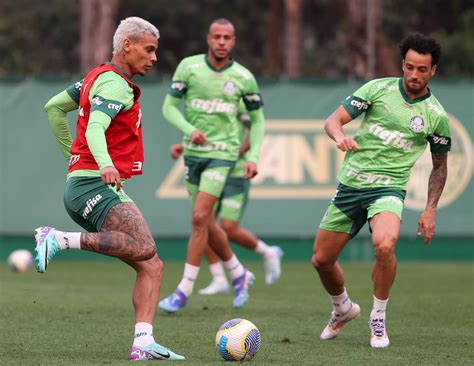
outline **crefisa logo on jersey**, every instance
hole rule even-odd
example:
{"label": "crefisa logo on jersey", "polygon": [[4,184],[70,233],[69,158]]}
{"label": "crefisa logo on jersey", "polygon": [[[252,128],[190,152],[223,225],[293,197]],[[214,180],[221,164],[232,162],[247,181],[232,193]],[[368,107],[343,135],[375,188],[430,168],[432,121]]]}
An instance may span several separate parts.
{"label": "crefisa logo on jersey", "polygon": [[422,117],[420,116],[416,116],[410,119],[410,128],[415,132],[419,132],[423,130],[425,126],[425,123]]}
{"label": "crefisa logo on jersey", "polygon": [[226,94],[231,96],[236,94],[237,90],[237,88],[235,84],[231,81],[227,81],[224,85],[224,91]]}

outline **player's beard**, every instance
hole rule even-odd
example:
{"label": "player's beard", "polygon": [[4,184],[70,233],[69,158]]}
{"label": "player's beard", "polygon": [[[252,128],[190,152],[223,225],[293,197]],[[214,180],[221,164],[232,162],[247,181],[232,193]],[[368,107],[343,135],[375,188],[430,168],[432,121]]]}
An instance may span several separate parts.
{"label": "player's beard", "polygon": [[226,56],[221,56],[217,54],[218,53],[213,50],[211,50],[211,52],[214,58],[218,61],[222,61],[231,57],[231,54],[228,50],[225,55]]}
{"label": "player's beard", "polygon": [[412,94],[417,95],[421,93],[426,87],[429,84],[427,83],[421,83],[417,84],[420,86],[416,87],[412,87],[409,82],[410,81],[405,80],[405,84],[408,92]]}

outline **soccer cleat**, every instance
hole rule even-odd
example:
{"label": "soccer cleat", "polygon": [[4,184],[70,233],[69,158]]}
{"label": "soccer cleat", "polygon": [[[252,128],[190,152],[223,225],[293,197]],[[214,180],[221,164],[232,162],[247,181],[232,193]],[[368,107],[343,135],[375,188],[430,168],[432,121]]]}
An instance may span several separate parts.
{"label": "soccer cleat", "polygon": [[185,357],[177,354],[155,342],[144,347],[133,345],[131,349],[129,358],[131,361],[150,360],[185,360]]}
{"label": "soccer cleat", "polygon": [[329,340],[335,338],[340,332],[345,324],[351,320],[357,318],[360,314],[360,306],[352,301],[351,308],[344,314],[339,314],[334,311],[332,311],[330,320],[327,325],[322,332],[320,336],[320,340]]}
{"label": "soccer cleat", "polygon": [[385,318],[375,318],[370,320],[369,324],[371,332],[370,345],[374,348],[384,348],[388,347],[390,343],[389,341],[388,334],[385,328]]}
{"label": "soccer cleat", "polygon": [[281,275],[281,258],[284,253],[280,247],[276,246],[271,246],[272,255],[267,258],[264,258],[265,276],[265,282],[268,284],[273,284],[277,282]]}
{"label": "soccer cleat", "polygon": [[37,243],[35,249],[35,262],[36,270],[40,273],[44,273],[47,268],[49,263],[60,249],[55,236],[56,230],[55,228],[44,226],[36,229],[35,239]]}
{"label": "soccer cleat", "polygon": [[248,291],[248,287],[254,283],[255,277],[253,273],[246,269],[245,269],[243,274],[239,277],[233,280],[234,293],[233,304],[234,308],[241,308],[248,300],[249,296]]}
{"label": "soccer cleat", "polygon": [[159,308],[169,313],[173,313],[179,310],[184,307],[187,303],[188,302],[188,298],[181,290],[177,289],[176,289],[170,296],[164,299],[159,302]]}
{"label": "soccer cleat", "polygon": [[220,281],[213,279],[210,284],[206,287],[202,289],[201,289],[197,292],[202,295],[207,295],[224,294],[229,293],[230,289],[230,287],[227,281],[228,280]]}

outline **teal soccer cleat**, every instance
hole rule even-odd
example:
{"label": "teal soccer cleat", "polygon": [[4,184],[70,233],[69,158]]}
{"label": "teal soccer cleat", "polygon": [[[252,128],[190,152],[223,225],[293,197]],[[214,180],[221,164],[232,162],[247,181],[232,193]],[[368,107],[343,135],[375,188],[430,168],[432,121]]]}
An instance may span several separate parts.
{"label": "teal soccer cleat", "polygon": [[185,360],[185,357],[177,354],[155,342],[147,346],[143,347],[136,346],[132,346],[130,353],[129,359],[132,361],[149,360],[169,360],[174,361]]}
{"label": "teal soccer cleat", "polygon": [[240,308],[247,302],[249,297],[248,290],[249,286],[253,284],[255,277],[253,273],[246,269],[245,270],[244,274],[237,278],[233,280],[234,293],[233,304],[234,308]]}
{"label": "teal soccer cleat", "polygon": [[40,227],[36,229],[35,239],[37,244],[35,250],[35,265],[38,273],[44,273],[47,268],[49,263],[60,249],[59,245],[55,237],[56,229],[50,227],[44,226],[46,227]]}

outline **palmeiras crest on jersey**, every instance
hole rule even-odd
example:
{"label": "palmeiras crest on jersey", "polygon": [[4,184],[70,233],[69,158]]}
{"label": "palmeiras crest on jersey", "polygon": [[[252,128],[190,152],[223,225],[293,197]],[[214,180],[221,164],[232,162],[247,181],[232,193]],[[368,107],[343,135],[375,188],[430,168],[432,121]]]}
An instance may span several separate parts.
{"label": "palmeiras crest on jersey", "polygon": [[410,128],[415,132],[419,132],[423,130],[425,126],[425,124],[424,119],[420,116],[416,116],[410,119]]}
{"label": "palmeiras crest on jersey", "polygon": [[232,96],[236,94],[237,90],[237,86],[231,81],[227,81],[224,85],[224,92],[228,95]]}

